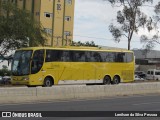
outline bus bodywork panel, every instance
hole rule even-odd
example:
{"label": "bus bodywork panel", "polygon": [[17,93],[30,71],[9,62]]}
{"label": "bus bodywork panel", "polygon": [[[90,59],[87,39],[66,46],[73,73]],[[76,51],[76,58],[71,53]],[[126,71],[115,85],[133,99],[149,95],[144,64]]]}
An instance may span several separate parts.
{"label": "bus bodywork panel", "polygon": [[[68,84],[85,83],[102,83],[103,81],[104,76],[109,75],[112,80],[114,76],[117,75],[121,77],[121,82],[128,82],[133,81],[134,73],[135,72],[130,69],[134,69],[132,64],[128,63],[127,68],[126,65],[121,64],[117,64],[117,65],[113,63],[114,64],[102,63],[104,64],[98,63],[87,63],[83,62],[85,63],[54,63],[47,63],[49,64],[46,66],[52,66],[54,67],[46,67],[46,71],[47,71],[45,76],[48,76],[50,72],[51,73],[54,75],[54,80],[55,84]],[[52,64],[53,65],[48,65],[50,64]]]}

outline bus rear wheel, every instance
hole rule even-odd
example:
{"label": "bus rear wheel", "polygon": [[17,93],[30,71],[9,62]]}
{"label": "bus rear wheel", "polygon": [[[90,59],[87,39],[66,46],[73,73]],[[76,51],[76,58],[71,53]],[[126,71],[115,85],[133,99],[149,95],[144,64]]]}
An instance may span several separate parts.
{"label": "bus rear wheel", "polygon": [[119,76],[114,76],[112,83],[113,84],[119,84],[120,82],[120,80]]}
{"label": "bus rear wheel", "polygon": [[111,82],[111,80],[109,76],[105,76],[103,80],[103,85],[109,85]]}
{"label": "bus rear wheel", "polygon": [[53,82],[51,78],[47,77],[48,78],[45,78],[43,87],[51,87],[53,84]]}

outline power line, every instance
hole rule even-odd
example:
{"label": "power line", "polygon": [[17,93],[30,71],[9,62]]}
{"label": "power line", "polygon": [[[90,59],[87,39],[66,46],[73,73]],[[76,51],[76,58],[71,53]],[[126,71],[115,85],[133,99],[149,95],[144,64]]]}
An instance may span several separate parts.
{"label": "power line", "polygon": [[108,40],[112,40],[114,39],[109,39],[96,37],[87,36],[77,35],[73,35],[76,36],[89,38],[100,39]]}
{"label": "power line", "polygon": [[[105,38],[93,37],[89,36],[77,35],[72,35],[75,36],[87,38],[91,38],[96,39],[100,40],[98,39],[110,41],[111,40],[115,40],[111,38],[109,39]],[[141,42],[137,40],[138,41],[133,40],[135,41],[130,41],[133,42]],[[126,42],[128,41],[123,39],[120,41],[126,41]]]}

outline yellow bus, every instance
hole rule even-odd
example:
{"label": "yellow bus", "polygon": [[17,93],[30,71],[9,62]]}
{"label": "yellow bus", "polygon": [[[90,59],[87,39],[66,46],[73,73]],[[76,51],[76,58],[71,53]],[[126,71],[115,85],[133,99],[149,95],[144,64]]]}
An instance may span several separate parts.
{"label": "yellow bus", "polygon": [[135,69],[134,55],[132,51],[124,50],[108,50],[97,48],[93,48],[87,47],[89,48],[73,47],[60,48],[42,47],[31,47],[29,48],[23,48],[16,51],[13,59],[11,68],[12,72],[12,84],[20,85],[35,86],[43,86],[48,87],[53,85],[64,84],[88,84],[92,83],[99,84],[97,83],[106,84],[118,84],[121,82],[132,82],[134,79],[134,67]]}

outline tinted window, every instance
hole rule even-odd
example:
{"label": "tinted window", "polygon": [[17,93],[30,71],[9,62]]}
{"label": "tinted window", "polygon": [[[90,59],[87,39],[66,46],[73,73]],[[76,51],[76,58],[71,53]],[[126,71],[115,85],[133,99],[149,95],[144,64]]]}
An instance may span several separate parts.
{"label": "tinted window", "polygon": [[153,75],[153,71],[151,71],[151,75]]}
{"label": "tinted window", "polygon": [[83,51],[72,51],[71,55],[72,54],[73,55],[72,60],[74,62],[85,62],[85,52]]}
{"label": "tinted window", "polygon": [[92,54],[91,52],[85,52],[85,61],[87,62],[91,62],[91,58]]}
{"label": "tinted window", "polygon": [[47,50],[46,53],[46,62],[68,62],[72,61],[73,57],[73,56],[72,53],[73,55],[72,51],[68,51],[58,50]]}
{"label": "tinted window", "polygon": [[115,62],[125,62],[125,53],[116,53],[116,57]]}
{"label": "tinted window", "polygon": [[60,61],[67,62],[68,62],[72,61],[70,57],[70,53],[72,52],[69,51],[61,51]]}
{"label": "tinted window", "polygon": [[102,62],[102,58],[100,53],[98,52],[93,52],[89,51],[91,52],[86,52],[86,62]]}
{"label": "tinted window", "polygon": [[160,75],[160,72],[155,72],[155,75]]}
{"label": "tinted window", "polygon": [[132,62],[133,60],[133,53],[125,53],[126,55],[126,62]]}
{"label": "tinted window", "polygon": [[31,66],[31,73],[34,74],[38,72],[39,72],[39,71],[42,67],[44,60],[44,50],[36,50],[34,53]]}
{"label": "tinted window", "polygon": [[103,56],[104,60],[104,62],[115,62],[115,56],[116,54],[112,52],[105,52],[105,54],[104,52],[105,56]]}
{"label": "tinted window", "polygon": [[102,58],[99,52],[93,52],[93,56],[95,60],[95,62],[102,62]]}
{"label": "tinted window", "polygon": [[100,52],[100,54],[102,62],[106,62],[106,53],[104,52]]}
{"label": "tinted window", "polygon": [[63,62],[132,62],[133,60],[133,54],[131,53],[122,53],[118,52],[120,53],[112,52],[104,52],[88,51],[71,51],[55,50],[47,50],[46,53],[46,62],[60,61]]}
{"label": "tinted window", "polygon": [[62,52],[57,50],[47,50],[46,53],[46,62],[59,61],[60,61]]}

